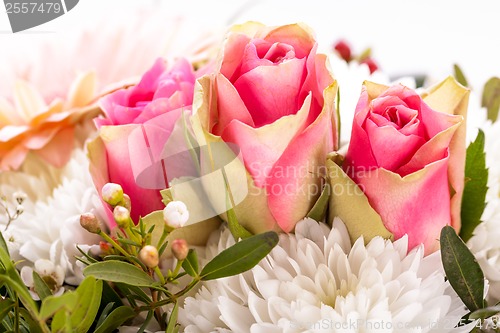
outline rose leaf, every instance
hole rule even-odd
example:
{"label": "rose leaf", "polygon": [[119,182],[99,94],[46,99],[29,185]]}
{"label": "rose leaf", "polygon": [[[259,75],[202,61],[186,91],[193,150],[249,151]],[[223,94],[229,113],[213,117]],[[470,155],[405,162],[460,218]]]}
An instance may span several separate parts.
{"label": "rose leaf", "polygon": [[461,210],[461,217],[462,225],[460,233],[460,237],[466,242],[470,239],[476,226],[481,222],[481,217],[486,205],[485,201],[487,189],[488,171],[486,164],[484,148],[485,138],[484,132],[480,130],[474,142],[471,143],[467,149],[466,156],[465,175],[466,183],[464,189]]}

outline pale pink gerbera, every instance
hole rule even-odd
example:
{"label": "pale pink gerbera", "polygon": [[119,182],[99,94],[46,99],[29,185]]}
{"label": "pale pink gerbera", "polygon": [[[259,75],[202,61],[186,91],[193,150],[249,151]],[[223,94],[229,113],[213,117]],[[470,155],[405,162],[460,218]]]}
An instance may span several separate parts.
{"label": "pale pink gerbera", "polygon": [[[10,47],[8,56],[0,54],[2,78],[0,85],[0,171],[20,169],[28,156],[38,156],[45,162],[57,168],[64,166],[69,160],[75,141],[82,143],[86,137],[78,137],[76,129],[82,124],[87,124],[100,110],[93,105],[97,99],[110,91],[135,82],[159,56],[170,56],[180,49],[185,49],[187,57],[197,60],[204,56],[212,43],[193,43],[203,35],[193,33],[186,22],[173,19],[166,19],[152,8],[146,12],[116,21],[108,20],[102,24],[93,23],[93,27],[82,32],[58,33],[56,39],[49,39],[32,53],[33,59],[28,56],[17,54]],[[189,44],[197,47],[187,48]]]}
{"label": "pale pink gerbera", "polygon": [[77,77],[69,89],[66,99],[56,98],[48,104],[40,93],[30,84],[24,81],[16,82],[13,97],[10,102],[7,98],[0,97],[0,171],[18,169],[22,164],[30,151],[34,153],[47,163],[59,168],[65,165],[69,159],[72,151],[75,139],[75,127],[86,118],[95,116],[99,110],[90,106],[95,96],[96,79],[94,74],[85,74]]}

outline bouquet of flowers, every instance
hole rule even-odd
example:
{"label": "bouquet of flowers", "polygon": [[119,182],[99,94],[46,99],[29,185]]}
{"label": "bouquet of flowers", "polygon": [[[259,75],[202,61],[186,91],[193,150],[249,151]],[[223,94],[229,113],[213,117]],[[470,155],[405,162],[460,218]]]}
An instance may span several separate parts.
{"label": "bouquet of flowers", "polygon": [[391,82],[378,68],[368,51],[355,57],[344,40],[324,52],[310,28],[301,23],[270,27],[252,21],[231,27],[227,33],[175,58],[159,53],[157,45],[144,47],[158,59],[136,59],[134,68],[109,63],[49,87],[40,84],[35,70],[16,78],[13,94],[3,91],[0,100],[0,232],[0,332],[499,332],[500,294],[500,174],[497,166],[499,147],[497,114],[500,106],[500,79],[494,77],[485,84],[480,102],[457,65],[452,76],[420,86],[412,77]]}

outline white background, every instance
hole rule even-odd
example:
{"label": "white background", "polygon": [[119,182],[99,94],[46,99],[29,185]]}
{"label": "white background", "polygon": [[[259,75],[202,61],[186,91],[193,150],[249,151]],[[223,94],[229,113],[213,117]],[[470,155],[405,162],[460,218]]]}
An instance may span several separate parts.
{"label": "white background", "polygon": [[[429,0],[410,1],[406,0],[331,0],[327,1],[303,0],[255,0],[251,1],[221,0],[204,1],[182,0],[80,0],[79,4],[67,14],[55,20],[22,33],[12,34],[4,8],[0,6],[0,60],[3,65],[11,65],[6,61],[17,61],[16,65],[21,65],[23,54],[37,54],[41,42],[56,40],[69,40],[82,29],[119,20],[125,21],[138,13],[151,11],[150,18],[156,20],[168,20],[181,16],[188,17],[193,24],[189,27],[193,36],[215,26],[226,26],[230,23],[257,20],[269,24],[303,21],[315,30],[324,48],[339,38],[347,38],[358,52],[371,45],[375,57],[383,70],[393,77],[409,74],[431,73],[433,77],[442,78],[451,72],[453,63],[458,63],[476,89],[480,89],[485,80],[493,75],[500,76],[500,1]],[[155,36],[151,36],[151,43],[155,43]]]}

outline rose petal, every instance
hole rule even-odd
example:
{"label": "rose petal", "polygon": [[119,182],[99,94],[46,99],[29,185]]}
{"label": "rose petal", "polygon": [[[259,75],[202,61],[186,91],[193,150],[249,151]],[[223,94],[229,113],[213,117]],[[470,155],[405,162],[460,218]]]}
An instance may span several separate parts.
{"label": "rose petal", "polygon": [[[347,153],[342,168],[350,176],[355,174],[356,169],[369,170],[374,167],[378,167],[377,163],[372,151],[369,138],[363,127],[366,118],[369,112],[369,91],[365,85],[363,85],[362,92],[357,104],[353,122],[351,138]],[[354,175],[354,180],[357,180]]]}
{"label": "rose petal", "polygon": [[292,45],[296,53],[296,57],[300,59],[306,57],[310,54],[315,42],[312,31],[305,26],[299,23],[300,24],[295,24],[280,26],[268,32],[264,39],[267,41],[274,43],[278,42],[287,44]]}
{"label": "rose petal", "polygon": [[296,223],[307,214],[321,192],[322,181],[325,170],[322,170],[327,154],[333,150],[335,140],[334,131],[331,125],[334,118],[333,110],[337,87],[335,83],[325,89],[325,105],[322,112],[315,121],[301,133],[293,139],[273,168],[268,180],[267,188],[269,208],[281,229],[286,232],[292,231]]}
{"label": "rose petal", "polygon": [[442,227],[451,223],[450,210],[450,197],[447,173],[448,156],[440,160],[427,165],[422,169],[403,178],[397,174],[381,168],[366,172],[364,177],[358,177],[357,182],[365,192],[372,206],[382,218],[386,227],[397,239],[401,238],[404,234],[408,234],[409,250],[422,243],[425,247],[425,254],[433,253],[439,246],[439,235]]}
{"label": "rose petal", "polygon": [[[215,79],[217,90],[216,92],[217,96],[217,108],[218,112],[214,112],[210,113],[210,117],[216,117],[211,121],[212,127],[208,129],[215,135],[221,135],[224,130],[232,120],[237,120],[251,126],[255,126],[254,122],[248,110],[234,86],[229,82],[227,78],[222,75],[218,74]],[[207,95],[211,88],[208,86],[204,90]],[[209,103],[208,102],[203,104],[205,107],[209,107]],[[203,83],[209,83],[208,77]]]}
{"label": "rose petal", "polygon": [[241,149],[245,163],[246,168],[252,177],[257,187],[264,187],[266,184],[266,180],[274,165],[289,145],[291,140],[307,126],[306,119],[307,121],[311,97],[309,96],[300,110],[296,114],[283,117],[272,123],[258,128],[253,128],[234,119],[224,130],[222,137],[225,142],[237,144]]}
{"label": "rose petal", "polygon": [[140,125],[123,125],[121,126],[105,126],[100,129],[100,135],[106,149],[109,178],[108,182],[119,183],[123,188],[124,192],[130,196],[132,204],[131,215],[132,219],[136,222],[139,216],[144,216],[153,211],[162,209],[164,206],[161,200],[161,196],[158,190],[145,189],[137,186],[132,169],[131,165],[139,156],[136,151],[129,151],[128,142],[130,133]]}
{"label": "rose petal", "polygon": [[304,78],[305,72],[304,68],[305,64],[305,60],[301,59],[292,59],[273,66],[263,66],[255,68],[237,79],[234,85],[251,115],[254,122],[257,127],[272,123],[281,117],[292,114],[297,112],[302,102],[299,98],[299,94]]}
{"label": "rose petal", "polygon": [[384,126],[380,127],[375,124],[371,119],[367,119],[365,123],[365,129],[371,144],[371,149],[378,166],[391,171],[395,171],[410,160],[418,149],[425,143],[424,139],[416,135],[405,135],[401,133],[395,128],[391,126]]}

